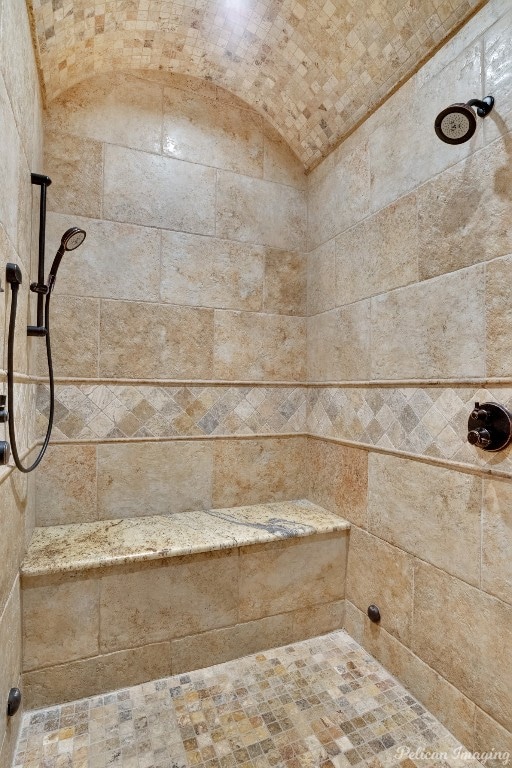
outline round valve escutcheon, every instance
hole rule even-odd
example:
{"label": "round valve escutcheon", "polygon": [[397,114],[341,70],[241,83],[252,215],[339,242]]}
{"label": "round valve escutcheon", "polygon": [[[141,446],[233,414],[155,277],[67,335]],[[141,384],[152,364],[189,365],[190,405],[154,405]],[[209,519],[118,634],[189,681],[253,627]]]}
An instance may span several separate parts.
{"label": "round valve escutcheon", "polygon": [[512,416],[505,407],[497,403],[485,403],[481,404],[477,402],[468,419],[468,433],[467,438],[469,443],[485,451],[498,451],[503,449],[512,441]]}

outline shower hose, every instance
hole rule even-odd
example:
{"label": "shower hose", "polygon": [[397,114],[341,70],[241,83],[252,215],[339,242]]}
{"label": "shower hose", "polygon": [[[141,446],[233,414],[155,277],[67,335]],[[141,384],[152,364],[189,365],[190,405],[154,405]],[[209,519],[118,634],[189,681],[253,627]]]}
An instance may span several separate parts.
{"label": "shower hose", "polygon": [[45,336],[50,390],[50,407],[47,431],[40,451],[34,462],[28,468],[22,464],[18,453],[14,420],[14,345],[19,282],[13,281],[11,285],[11,298],[10,317],[8,335],[7,372],[8,406],[8,422],[11,451],[16,467],[23,473],[28,473],[34,470],[40,463],[47,449],[53,425],[55,400],[54,391],[54,379],[49,326],[51,290],[46,295],[44,309],[44,323],[46,330]]}

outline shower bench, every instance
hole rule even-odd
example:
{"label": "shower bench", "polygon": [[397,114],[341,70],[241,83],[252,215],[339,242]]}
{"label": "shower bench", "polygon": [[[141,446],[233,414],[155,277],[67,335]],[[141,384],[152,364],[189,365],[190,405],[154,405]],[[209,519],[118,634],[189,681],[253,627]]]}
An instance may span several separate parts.
{"label": "shower bench", "polygon": [[296,500],[230,508],[35,528],[22,569],[24,640],[23,681],[26,705],[33,708],[71,700],[210,665],[340,628],[343,622],[346,554],[349,523],[307,500]]}

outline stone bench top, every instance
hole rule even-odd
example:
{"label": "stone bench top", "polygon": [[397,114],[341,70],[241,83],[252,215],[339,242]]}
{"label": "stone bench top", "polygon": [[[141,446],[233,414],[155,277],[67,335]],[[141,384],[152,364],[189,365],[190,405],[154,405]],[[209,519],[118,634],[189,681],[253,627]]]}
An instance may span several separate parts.
{"label": "stone bench top", "polygon": [[306,536],[349,530],[350,523],[305,499],[239,507],[111,520],[36,528],[21,569],[23,578],[97,569],[115,565],[168,558]]}

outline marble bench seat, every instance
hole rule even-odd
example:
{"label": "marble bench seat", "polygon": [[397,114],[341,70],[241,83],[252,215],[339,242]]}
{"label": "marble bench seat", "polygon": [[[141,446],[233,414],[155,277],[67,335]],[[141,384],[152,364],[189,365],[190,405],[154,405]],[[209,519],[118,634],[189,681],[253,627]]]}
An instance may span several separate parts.
{"label": "marble bench seat", "polygon": [[210,665],[341,628],[344,621],[345,577],[349,523],[304,499],[234,508],[102,521],[35,529],[21,572],[24,638],[23,683],[26,706],[33,709],[89,696]]}

